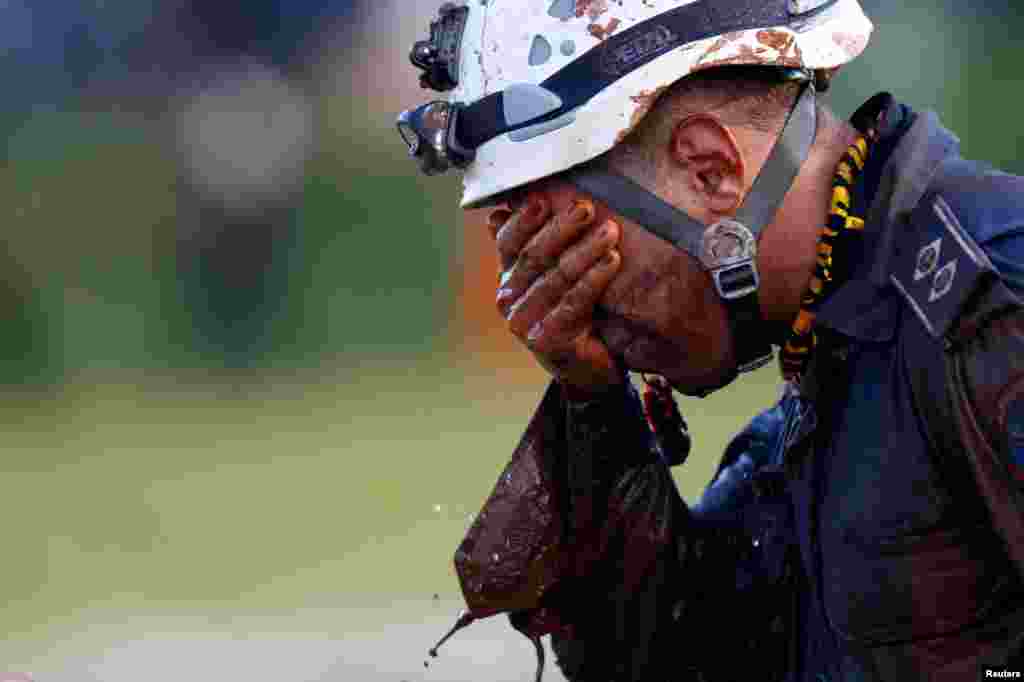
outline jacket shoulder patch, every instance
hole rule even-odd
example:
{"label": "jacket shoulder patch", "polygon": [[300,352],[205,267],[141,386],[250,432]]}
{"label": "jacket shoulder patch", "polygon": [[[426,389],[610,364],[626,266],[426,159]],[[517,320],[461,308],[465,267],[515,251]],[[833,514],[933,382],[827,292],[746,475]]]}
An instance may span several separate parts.
{"label": "jacket shoulder patch", "polygon": [[943,337],[950,331],[972,294],[990,278],[998,276],[997,271],[986,254],[964,228],[946,200],[939,194],[932,193],[923,198],[911,215],[909,229],[902,238],[890,279],[927,330],[935,338]]}

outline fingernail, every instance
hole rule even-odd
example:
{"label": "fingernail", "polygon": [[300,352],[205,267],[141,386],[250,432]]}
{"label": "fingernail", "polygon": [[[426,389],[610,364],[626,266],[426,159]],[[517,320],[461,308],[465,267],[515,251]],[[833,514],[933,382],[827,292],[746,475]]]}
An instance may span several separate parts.
{"label": "fingernail", "polygon": [[603,238],[611,236],[613,232],[618,230],[619,226],[617,222],[612,219],[607,219],[604,223],[601,229],[601,237]]}
{"label": "fingernail", "polygon": [[585,222],[593,218],[593,206],[589,201],[581,200],[575,200],[572,208],[569,214],[569,218],[571,221],[576,223]]}
{"label": "fingernail", "polygon": [[543,331],[543,321],[538,321],[531,327],[527,335],[527,341],[534,341],[540,336]]}

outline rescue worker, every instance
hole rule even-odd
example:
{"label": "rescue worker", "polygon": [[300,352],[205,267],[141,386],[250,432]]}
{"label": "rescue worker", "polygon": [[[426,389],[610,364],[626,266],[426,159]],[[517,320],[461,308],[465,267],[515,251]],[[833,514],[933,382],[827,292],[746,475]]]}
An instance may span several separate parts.
{"label": "rescue worker", "polygon": [[[424,85],[452,95],[399,116],[399,130],[426,173],[464,170],[466,207],[508,204],[490,216],[503,268],[496,303],[513,331],[554,379],[516,454],[539,451],[555,472],[565,521],[557,589],[542,587],[541,609],[512,614],[522,631],[549,634],[569,680],[958,680],[1024,667],[1024,195],[1024,180],[959,157],[957,138],[930,112],[916,112],[883,92],[842,123],[816,98],[839,68],[865,49],[873,27],[855,0],[554,0],[490,0],[443,6],[430,34],[411,53]],[[690,508],[680,499],[668,468],[684,458],[645,417],[627,372],[657,373],[683,394],[705,396],[773,358],[775,346],[784,383],[781,399],[734,439],[700,501]],[[480,534],[472,530],[457,556],[464,588],[487,567],[465,563]],[[529,523],[505,543],[530,545]]]}

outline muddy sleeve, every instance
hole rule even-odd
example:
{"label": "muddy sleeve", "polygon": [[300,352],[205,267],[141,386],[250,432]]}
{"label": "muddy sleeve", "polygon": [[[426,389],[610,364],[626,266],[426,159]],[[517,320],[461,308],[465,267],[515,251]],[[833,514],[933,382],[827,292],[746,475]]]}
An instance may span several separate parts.
{"label": "muddy sleeve", "polygon": [[[570,626],[551,637],[563,673],[572,682],[603,680],[695,680],[738,679],[736,662],[751,663],[740,655],[751,642],[761,646],[777,610],[775,601],[762,599],[761,582],[748,579],[753,575],[750,536],[742,527],[696,518],[681,497],[670,470],[657,454],[635,390],[630,384],[619,393],[585,405],[566,402],[566,520],[567,546],[572,547],[572,580],[566,582],[558,601],[561,617]],[[761,660],[758,669],[764,673],[766,661]]]}

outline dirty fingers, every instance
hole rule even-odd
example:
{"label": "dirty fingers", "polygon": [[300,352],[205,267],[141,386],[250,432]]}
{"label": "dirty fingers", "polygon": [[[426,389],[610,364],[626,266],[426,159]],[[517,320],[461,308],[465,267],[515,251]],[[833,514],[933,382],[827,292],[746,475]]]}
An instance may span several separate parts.
{"label": "dirty fingers", "polygon": [[522,210],[514,213],[499,211],[492,214],[491,229],[495,236],[502,265],[496,304],[499,312],[508,322],[510,331],[531,350],[545,368],[563,383],[585,391],[617,382],[617,375],[607,347],[591,332],[594,309],[621,266],[621,257],[617,249],[622,229],[612,219],[594,226],[595,209],[591,201],[577,200],[564,211],[551,216],[546,203],[529,200]]}

